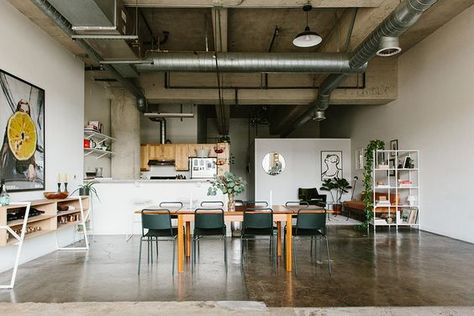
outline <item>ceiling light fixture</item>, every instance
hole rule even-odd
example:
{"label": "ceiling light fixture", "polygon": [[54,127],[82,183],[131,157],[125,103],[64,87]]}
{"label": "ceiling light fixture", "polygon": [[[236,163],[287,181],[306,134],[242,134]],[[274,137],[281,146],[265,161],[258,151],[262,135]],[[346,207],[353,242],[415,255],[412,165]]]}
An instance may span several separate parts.
{"label": "ceiling light fixture", "polygon": [[326,119],[325,114],[326,113],[322,110],[316,110],[314,113],[313,118],[311,118],[315,121],[322,121]]}
{"label": "ceiling light fixture", "polygon": [[317,33],[310,30],[308,20],[308,15],[310,10],[311,12],[312,6],[309,4],[307,4],[303,6],[303,10],[306,14],[306,26],[304,31],[296,35],[296,36],[293,41],[293,44],[298,47],[313,47],[317,45],[322,42],[322,37]]}
{"label": "ceiling light fixture", "polygon": [[393,55],[399,54],[402,50],[399,45],[399,38],[397,37],[389,37],[383,36],[380,41],[379,49],[376,54],[379,56],[384,57],[395,56]]}

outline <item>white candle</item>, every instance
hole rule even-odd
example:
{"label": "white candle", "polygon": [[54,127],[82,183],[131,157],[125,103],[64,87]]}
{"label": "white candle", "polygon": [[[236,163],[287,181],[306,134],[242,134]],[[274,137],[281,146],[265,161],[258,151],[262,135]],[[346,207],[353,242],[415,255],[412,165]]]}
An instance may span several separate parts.
{"label": "white candle", "polygon": [[57,180],[58,183],[61,183],[61,173],[58,173]]}
{"label": "white candle", "polygon": [[64,182],[67,183],[68,181],[68,175],[66,172],[64,175]]}

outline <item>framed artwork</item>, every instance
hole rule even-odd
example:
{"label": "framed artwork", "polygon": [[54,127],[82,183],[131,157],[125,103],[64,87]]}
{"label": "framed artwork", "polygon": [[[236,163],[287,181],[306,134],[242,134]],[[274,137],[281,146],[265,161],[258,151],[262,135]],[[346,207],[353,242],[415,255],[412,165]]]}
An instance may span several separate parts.
{"label": "framed artwork", "polygon": [[7,190],[13,192],[18,191],[45,190],[45,133],[44,129],[45,115],[45,91],[38,87],[0,69],[0,130],[3,134],[3,141],[0,152],[1,158],[0,179],[5,181]]}
{"label": "framed artwork", "polygon": [[[398,139],[395,139],[390,141],[390,150],[398,150]],[[395,153],[391,153],[390,156],[391,157],[395,157]]]}
{"label": "framed artwork", "polygon": [[396,174],[395,170],[396,166],[396,159],[394,158],[390,158],[389,161],[389,176],[390,176],[394,177]]}
{"label": "framed artwork", "polygon": [[335,177],[342,178],[343,176],[343,168],[342,151],[321,151],[321,180],[330,179]]}

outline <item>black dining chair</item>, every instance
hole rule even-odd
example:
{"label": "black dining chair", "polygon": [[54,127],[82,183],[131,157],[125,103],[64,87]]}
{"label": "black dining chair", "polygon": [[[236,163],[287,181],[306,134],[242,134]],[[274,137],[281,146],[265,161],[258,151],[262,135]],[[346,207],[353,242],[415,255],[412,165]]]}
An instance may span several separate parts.
{"label": "black dining chair", "polygon": [[248,208],[268,208],[269,206],[268,202],[267,201],[259,200],[247,200],[249,201],[244,201],[244,206]]}
{"label": "black dining chair", "polygon": [[162,208],[170,209],[179,211],[180,210],[183,208],[183,203],[179,201],[164,201],[159,203],[159,207]]}
{"label": "black dining chair", "polygon": [[285,202],[284,206],[288,208],[291,207],[299,207],[297,208],[305,207],[309,207],[309,203],[306,201],[301,200],[297,201],[289,201]]}
{"label": "black dining chair", "polygon": [[224,217],[224,210],[221,208],[197,208],[194,213],[194,231],[193,236],[192,259],[192,270],[196,262],[196,255],[200,256],[199,245],[199,241],[204,238],[217,238],[223,240],[225,269],[227,274],[227,255],[226,232],[226,227]]}
{"label": "black dining chair", "polygon": [[156,241],[157,260],[158,262],[158,241],[173,241],[172,272],[174,276],[175,262],[175,252],[178,228],[171,225],[171,215],[169,209],[144,209],[141,211],[142,227],[142,233],[140,237],[139,259],[138,264],[138,273],[140,275],[142,251],[142,245],[143,241],[146,241],[148,246],[148,263],[153,263],[153,241]]}
{"label": "black dining chair", "polygon": [[[270,208],[245,208],[243,214],[243,218],[241,234],[241,262],[243,263],[245,256],[246,252],[244,248],[248,249],[248,241],[257,239],[257,237],[264,236],[269,237],[269,252],[271,257],[273,255],[276,260],[276,251],[274,251],[274,236],[275,238],[273,223],[273,210]],[[246,247],[244,247],[244,242],[245,240]]]}
{"label": "black dining chair", "polygon": [[[298,210],[296,224],[291,226],[293,237],[292,243],[293,247],[293,259],[295,271],[297,273],[296,250],[296,239],[303,238],[311,238],[311,250],[310,255],[312,258],[313,252],[313,239],[316,240],[324,238],[326,242],[326,246],[328,262],[328,270],[330,275],[332,274],[331,261],[330,257],[329,242],[327,237],[326,216],[326,210],[319,208],[314,208],[312,209],[306,208]],[[290,227],[285,226],[285,235]],[[286,250],[286,237],[285,239],[285,252]],[[314,251],[315,255],[316,251]]]}

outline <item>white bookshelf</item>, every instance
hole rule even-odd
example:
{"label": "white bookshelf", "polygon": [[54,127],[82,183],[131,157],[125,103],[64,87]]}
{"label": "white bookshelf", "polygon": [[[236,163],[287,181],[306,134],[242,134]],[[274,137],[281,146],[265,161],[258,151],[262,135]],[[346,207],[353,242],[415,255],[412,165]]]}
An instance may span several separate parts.
{"label": "white bookshelf", "polygon": [[420,167],[419,150],[377,150],[374,154],[374,166],[372,171],[373,185],[372,184],[374,206],[372,210],[374,214],[371,224],[375,231],[377,226],[382,226],[395,227],[404,226],[420,228],[420,186],[419,177]]}

